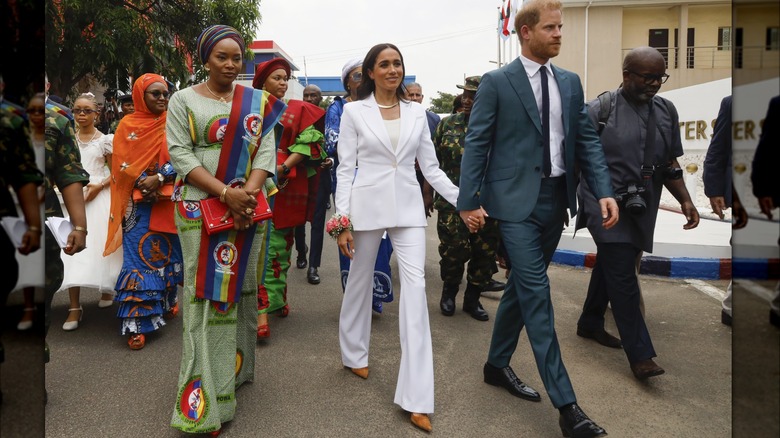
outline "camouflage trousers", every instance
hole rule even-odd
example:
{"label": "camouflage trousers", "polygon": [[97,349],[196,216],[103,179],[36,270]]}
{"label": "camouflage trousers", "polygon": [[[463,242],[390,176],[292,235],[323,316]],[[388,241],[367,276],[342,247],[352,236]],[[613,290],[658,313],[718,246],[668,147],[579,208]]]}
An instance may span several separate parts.
{"label": "camouflage trousers", "polygon": [[492,275],[498,271],[496,264],[496,250],[500,236],[497,222],[490,218],[486,218],[486,223],[483,229],[476,233],[471,234],[456,211],[438,211],[437,230],[440,242],[438,248],[440,256],[440,273],[445,286],[458,287],[463,277],[466,263],[468,263],[467,274],[467,282],[481,288],[485,287],[491,279]]}

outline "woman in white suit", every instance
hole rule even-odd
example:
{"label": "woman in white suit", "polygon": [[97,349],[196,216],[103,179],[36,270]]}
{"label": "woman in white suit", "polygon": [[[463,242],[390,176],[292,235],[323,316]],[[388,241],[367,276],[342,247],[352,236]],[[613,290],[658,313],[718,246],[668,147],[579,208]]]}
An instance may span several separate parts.
{"label": "woman in white suit", "polygon": [[337,171],[336,214],[350,218],[352,231],[346,229],[337,236],[340,252],[353,259],[347,282],[340,315],[339,334],[343,365],[362,378],[368,378],[368,358],[371,324],[372,281],[376,256],[384,231],[388,233],[396,255],[400,280],[399,319],[401,351],[400,367],[394,401],[411,414],[411,421],[415,426],[430,432],[431,426],[429,416],[434,406],[433,359],[424,278],[426,216],[419,184],[416,177],[414,165],[416,158],[426,179],[438,193],[454,205],[458,195],[458,189],[439,168],[424,109],[421,105],[405,100],[403,56],[393,44],[379,44],[371,49],[364,59],[362,80],[358,88],[358,100],[345,105],[341,122],[338,153],[339,163]]}

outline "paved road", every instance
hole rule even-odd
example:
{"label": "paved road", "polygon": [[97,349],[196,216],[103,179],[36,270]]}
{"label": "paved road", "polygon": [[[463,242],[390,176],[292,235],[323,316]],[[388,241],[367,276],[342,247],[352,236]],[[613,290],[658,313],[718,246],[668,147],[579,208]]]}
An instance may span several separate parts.
{"label": "paved road", "polygon": [[[730,437],[732,426],[732,330],[720,323],[720,303],[681,279],[642,276],[649,329],[666,374],[643,384],[632,377],[623,352],[602,347],[573,334],[591,271],[568,266],[554,266],[550,269],[558,334],[563,357],[583,409],[613,436]],[[336,246],[327,238],[321,275],[324,283],[313,287],[305,281],[305,270],[291,269],[289,293],[291,312],[287,319],[271,316],[272,339],[257,344],[256,381],[238,390],[238,409],[234,421],[225,425],[224,437],[401,437],[426,435],[411,426],[406,413],[392,403],[399,359],[397,303],[387,304],[383,315],[374,317],[370,360],[371,376],[364,382],[341,367],[337,336],[338,316],[342,294],[337,277]],[[98,293],[82,293],[85,312],[82,326],[72,333],[60,330],[67,311],[67,294],[58,294],[54,302],[52,327],[48,337],[53,353],[45,371],[49,400],[45,410],[45,437],[182,437],[168,426],[177,393],[176,383],[181,351],[181,322],[179,318],[148,339],[146,349],[131,352],[119,334],[114,309],[97,308]],[[435,363],[436,411],[432,417],[434,435],[453,437],[551,437],[560,436],[556,415],[543,388],[524,334],[511,364],[522,379],[542,392],[543,403],[533,403],[514,398],[505,391],[482,383],[482,373],[493,322],[479,322],[460,311],[448,319],[437,310],[440,287],[435,227],[428,227],[427,278]],[[9,419],[20,420],[10,412],[24,402],[14,400],[8,389],[3,414],[2,437],[35,436],[35,417],[12,428]],[[764,342],[774,341],[774,355],[754,354],[757,361],[777,356],[778,331],[765,330]],[[495,315],[500,293],[486,293],[482,301],[491,316]],[[754,303],[754,313],[766,319],[766,303]],[[712,281],[707,283],[723,291],[727,281]],[[3,366],[3,380],[8,388],[10,368]],[[617,333],[610,319],[608,330]],[[760,391],[767,385],[752,385]]]}

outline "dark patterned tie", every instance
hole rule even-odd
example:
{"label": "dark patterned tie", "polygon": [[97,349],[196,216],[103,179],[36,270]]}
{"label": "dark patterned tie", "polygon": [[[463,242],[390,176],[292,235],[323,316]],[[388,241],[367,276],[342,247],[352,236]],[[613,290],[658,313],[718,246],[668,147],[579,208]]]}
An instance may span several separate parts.
{"label": "dark patterned tie", "polygon": [[539,71],[541,76],[542,96],[542,121],[543,143],[543,152],[544,156],[543,171],[545,177],[549,177],[551,173],[550,142],[549,106],[549,100],[548,81],[546,67],[542,66]]}

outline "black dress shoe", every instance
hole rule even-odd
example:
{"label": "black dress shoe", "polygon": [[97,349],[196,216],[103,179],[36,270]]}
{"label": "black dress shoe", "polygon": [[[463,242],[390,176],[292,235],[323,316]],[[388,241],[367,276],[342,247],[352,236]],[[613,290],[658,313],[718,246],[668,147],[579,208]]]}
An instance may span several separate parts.
{"label": "black dress shoe", "polygon": [[576,334],[581,337],[596,340],[600,344],[607,347],[614,348],[622,348],[621,340],[613,336],[608,333],[603,329],[591,331],[578,327]]}
{"label": "black dress shoe", "polygon": [[447,296],[442,296],[440,303],[440,308],[443,315],[448,316],[453,316],[455,311],[456,306],[453,297]]}
{"label": "black dress shoe", "polygon": [[320,283],[320,277],[318,274],[318,268],[311,266],[310,266],[307,273],[307,281],[311,284],[315,285]]}
{"label": "black dress shoe", "polygon": [[296,263],[296,267],[299,269],[303,269],[306,268],[307,264],[307,261],[305,257],[306,256],[302,257],[299,256],[297,259]]}
{"label": "black dress shoe", "polygon": [[478,301],[475,306],[472,305],[467,307],[464,303],[463,311],[471,315],[475,319],[481,321],[487,321],[490,319],[488,314],[481,305]]}
{"label": "black dress shoe", "polygon": [[537,391],[522,382],[515,374],[510,366],[502,368],[495,367],[486,362],[483,369],[484,382],[494,386],[499,386],[505,388],[514,396],[528,400],[537,402],[541,401],[541,396]]}
{"label": "black dress shoe", "polygon": [[502,282],[492,279],[490,281],[484,289],[485,292],[492,292],[503,291],[507,284]]}
{"label": "black dress shoe", "polygon": [[650,377],[657,376],[665,373],[665,370],[659,366],[651,359],[646,359],[630,364],[630,367],[635,377],[639,380],[644,380]]}
{"label": "black dress shoe", "polygon": [[728,314],[725,310],[722,310],[721,315],[721,320],[722,324],[729,326],[732,326],[732,316]]}
{"label": "black dress shoe", "polygon": [[602,437],[607,435],[606,431],[590,419],[575,402],[565,408],[560,409],[559,425],[561,429],[563,436],[569,438],[581,438]]}

